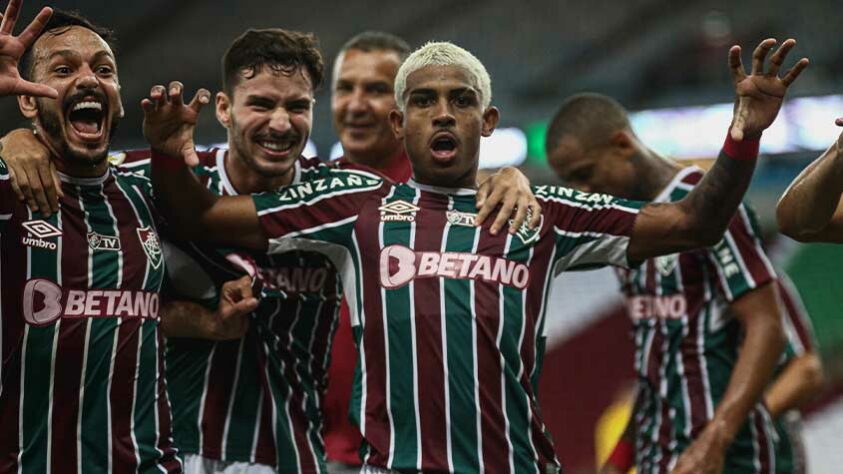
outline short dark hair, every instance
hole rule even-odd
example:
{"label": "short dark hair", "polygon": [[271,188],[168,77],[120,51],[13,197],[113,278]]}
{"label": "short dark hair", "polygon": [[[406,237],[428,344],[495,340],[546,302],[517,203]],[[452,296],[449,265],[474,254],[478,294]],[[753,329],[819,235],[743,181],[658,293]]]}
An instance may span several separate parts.
{"label": "short dark hair", "polygon": [[555,149],[566,135],[571,135],[578,139],[584,147],[592,146],[609,139],[612,133],[621,130],[631,128],[626,109],[616,100],[608,96],[595,93],[581,93],[572,96],[565,100],[551,121],[547,133],[545,145],[548,153]]}
{"label": "short dark hair", "polygon": [[360,50],[365,52],[378,51],[391,51],[397,53],[401,62],[412,52],[410,45],[403,39],[395,35],[386,32],[376,31],[364,31],[349,39],[341,48],[339,54],[344,53],[352,49]]}
{"label": "short dark hair", "polygon": [[33,47],[38,38],[46,34],[61,34],[65,32],[70,28],[74,26],[79,26],[91,30],[107,43],[114,53],[116,49],[116,37],[113,30],[99,26],[95,24],[83,16],[77,11],[68,11],[55,9],[52,14],[48,22],[42,31],[33,41],[31,46],[26,50],[19,63],[19,68],[21,76],[26,80],[31,81],[34,65],[34,54]]}
{"label": "short dark hair", "polygon": [[258,74],[263,66],[267,66],[284,71],[291,71],[302,67],[308,72],[314,90],[318,89],[323,80],[324,63],[318,47],[318,41],[313,34],[275,28],[269,29],[249,29],[234,41],[223,56],[223,89],[229,96],[240,79],[242,71],[247,71],[246,76],[250,78]]}

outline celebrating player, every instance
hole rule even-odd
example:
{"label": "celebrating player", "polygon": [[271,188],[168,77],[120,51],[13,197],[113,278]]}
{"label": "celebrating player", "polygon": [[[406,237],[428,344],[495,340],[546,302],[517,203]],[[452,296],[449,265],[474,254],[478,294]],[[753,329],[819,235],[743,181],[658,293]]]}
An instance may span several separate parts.
{"label": "celebrating player", "polygon": [[326,254],[341,271],[360,353],[352,414],[365,439],[364,462],[373,469],[426,470],[453,472],[504,469],[515,472],[558,471],[558,463],[538,412],[533,388],[540,369],[547,290],[551,277],[562,270],[608,264],[624,266],[661,255],[719,242],[751,178],[761,132],[773,122],[781,104],[781,95],[760,94],[755,86],[758,74],[744,75],[737,48],[731,52],[733,68],[743,74],[736,82],[738,108],[721,157],[693,191],[676,203],[652,205],[543,185],[534,190],[543,207],[542,224],[535,230],[522,225],[516,234],[490,234],[488,222],[476,227],[474,192],[480,137],[492,134],[500,116],[491,105],[490,79],[483,65],[469,52],[449,43],[431,43],[411,54],[399,69],[394,88],[399,109],[389,114],[396,134],[403,140],[413,167],[413,181],[393,186],[368,172],[327,170],[321,178],[260,196],[219,198],[203,189],[177,155],[192,163],[190,142],[201,102],[182,103],[180,95],[168,95],[158,88],[144,102],[145,134],[153,148],[153,179],[173,223],[185,237],[215,240],[273,253],[305,248]]}
{"label": "celebrating player", "polygon": [[[757,466],[769,466],[773,472],[793,472],[792,446],[778,441],[777,428],[760,400],[782,352],[782,315],[789,315],[787,326],[804,327],[793,305],[786,306],[777,299],[776,288],[791,302],[799,298],[779,285],[761,246],[757,225],[750,210],[742,205],[722,240],[713,247],[650,259],[635,270],[618,271],[633,325],[636,348],[635,365],[639,387],[629,439],[617,447],[611,466],[624,473],[633,460],[640,473],[662,472],[676,468],[676,472],[719,472],[725,455],[725,472],[756,472]],[[560,177],[579,189],[656,202],[675,202],[685,197],[702,179],[704,172],[696,167],[683,168],[647,148],[632,131],[626,110],[611,98],[596,94],[581,94],[566,100],[550,124],[547,137],[548,162]],[[770,391],[777,407],[791,405],[816,391],[818,387],[802,378],[805,372],[793,370]],[[774,76],[763,76],[761,69],[751,80],[783,97],[787,84]],[[769,60],[780,65],[794,43],[789,39]],[[769,52],[773,42],[767,40],[755,52],[762,62]]]}

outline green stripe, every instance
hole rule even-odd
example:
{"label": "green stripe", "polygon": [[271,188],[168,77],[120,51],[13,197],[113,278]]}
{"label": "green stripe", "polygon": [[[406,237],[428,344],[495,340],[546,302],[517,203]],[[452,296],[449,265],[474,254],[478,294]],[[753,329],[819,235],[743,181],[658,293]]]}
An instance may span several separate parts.
{"label": "green stripe", "polygon": [[[155,220],[147,207],[146,201],[140,193],[144,193],[148,196],[152,195],[151,186],[148,181],[140,178],[128,179],[122,177],[115,182],[119,186],[134,208],[140,221],[137,228],[148,228],[153,232],[155,228]],[[149,256],[145,255],[147,259],[147,275],[143,289],[147,291],[159,291],[165,272],[165,267],[162,254],[162,262],[157,269],[153,266]],[[136,232],[129,238],[140,238],[139,234]]]}
{"label": "green stripe", "polygon": [[227,460],[247,460],[251,454],[255,428],[259,421],[257,413],[261,396],[258,365],[253,355],[252,348],[245,343],[258,343],[253,339],[241,339],[240,356],[238,361],[236,385],[232,392],[233,399],[230,413],[226,413],[229,425],[223,454],[223,458]]}
{"label": "green stripe", "polygon": [[[417,424],[414,401],[416,393],[414,381],[414,369],[412,327],[411,311],[414,304],[410,284],[400,288],[388,290],[382,289],[385,294],[385,302],[383,314],[386,318],[387,338],[390,409],[394,430],[394,464],[400,466],[415,466],[419,457],[418,449]],[[383,248],[397,244],[412,248],[410,239],[413,223],[405,222],[382,222]],[[416,197],[412,194],[405,193],[396,195],[387,201],[392,202],[400,199],[412,203]]]}
{"label": "green stripe", "polygon": [[[200,416],[202,396],[205,388],[206,373],[210,355],[215,345],[214,341],[195,339],[177,338],[167,340],[165,360],[167,373],[171,375],[168,385],[168,394],[172,405],[173,423],[173,433],[176,444],[182,452],[198,454],[200,449],[198,428],[201,422]],[[154,376],[154,367],[143,365],[141,369]],[[152,384],[150,388],[155,386],[151,378],[148,383]],[[153,408],[151,404],[147,404],[149,409]],[[141,386],[140,378],[137,385]],[[139,396],[139,400],[145,400]]]}
{"label": "green stripe", "polygon": [[[140,329],[140,336],[139,360],[137,373],[134,421],[136,439],[141,462],[140,470],[154,465],[154,460],[160,457],[161,453],[155,446],[156,439],[158,435],[157,426],[156,406],[157,390],[158,385],[156,380],[158,355],[157,322],[146,319]],[[190,378],[192,374],[180,373],[180,377]],[[194,396],[198,404],[199,396]]]}
{"label": "green stripe", "polygon": [[[21,422],[23,426],[21,467],[24,474],[46,472],[49,439],[48,424],[48,414],[51,401],[50,388],[52,381],[53,348],[59,322],[42,327],[26,325],[23,347],[25,352],[22,392]],[[43,278],[60,283],[59,254],[57,250],[42,249],[37,247],[29,247],[31,272],[30,279]],[[59,215],[55,214],[44,220],[55,226],[59,226]],[[59,237],[50,237],[42,240],[58,243]],[[34,213],[31,219],[44,219],[39,213]],[[6,426],[2,429],[18,429]]]}
{"label": "green stripe", "polygon": [[[532,336],[526,334],[524,305],[525,291],[501,284],[505,304],[503,309],[502,322],[504,326],[499,348],[504,357],[505,385],[505,408],[509,425],[509,435],[513,451],[514,472],[518,473],[535,472],[537,468],[530,433],[529,420],[531,416],[529,398],[518,377],[519,373],[523,370],[519,342],[522,332],[525,339]],[[504,258],[521,263],[528,263],[531,255],[531,247],[524,246],[519,238],[512,236],[509,243],[509,248]]]}
{"label": "green stripe", "polygon": [[[464,311],[455,311],[453,306],[446,306],[445,318],[447,335],[449,404],[452,430],[451,435],[453,465],[455,472],[479,472],[478,454],[477,409],[475,395],[475,380],[474,365],[476,356],[474,352],[474,337],[472,331],[473,316]],[[446,242],[446,252],[472,252],[476,229],[462,226],[450,226]],[[443,290],[445,301],[465,301],[467,306],[471,304],[468,299],[471,294],[471,280],[445,278]],[[475,205],[464,200],[455,199],[454,209],[462,212],[475,213],[476,209]]]}
{"label": "green stripe", "polygon": [[[110,406],[109,394],[110,388],[110,373],[114,346],[119,321],[116,317],[90,320],[90,338],[86,355],[85,386],[81,420],[81,431],[86,448],[82,450],[82,472],[100,472],[100,468],[105,468],[111,454]],[[81,188],[80,197],[89,230],[105,235],[114,235],[114,222],[104,201],[100,187]],[[92,280],[89,285],[93,288],[116,288],[118,284],[118,268],[119,253],[114,251],[96,250],[87,249],[92,253],[89,260]]]}
{"label": "green stripe", "polygon": [[[298,470],[299,456],[310,456],[310,453],[298,453],[293,442],[292,429],[288,416],[287,403],[290,396],[289,386],[283,376],[286,368],[281,358],[271,357],[267,353],[267,377],[269,381],[269,388],[272,393],[272,397],[276,402],[276,421],[275,430],[276,452],[279,472],[294,472]],[[282,350],[276,346],[275,351]]]}

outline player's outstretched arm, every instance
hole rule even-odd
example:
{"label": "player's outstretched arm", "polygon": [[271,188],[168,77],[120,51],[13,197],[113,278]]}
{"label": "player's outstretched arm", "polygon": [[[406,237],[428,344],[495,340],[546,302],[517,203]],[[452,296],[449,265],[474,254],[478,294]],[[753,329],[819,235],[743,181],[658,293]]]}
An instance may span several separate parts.
{"label": "player's outstretched arm", "polygon": [[765,403],[772,418],[777,418],[788,411],[801,408],[821,392],[825,384],[825,377],[822,363],[818,354],[811,350],[795,357],[788,362],[784,369],[767,391],[764,398]]}
{"label": "player's outstretched arm", "polygon": [[193,139],[193,134],[201,107],[210,102],[210,93],[204,89],[200,89],[189,104],[183,102],[183,84],[173,81],[166,90],[161,84],[153,87],[148,98],[141,103],[144,113],[143,132],[152,149],[152,182],[159,204],[158,208],[178,238],[214,242],[264,250],[266,244],[253,201],[247,196],[218,198],[201,185],[187,166],[198,164]]}
{"label": "player's outstretched arm", "polygon": [[52,213],[57,212],[59,199],[63,194],[55,165],[50,158],[51,154],[49,149],[39,140],[31,130],[22,128],[11,131],[0,140],[0,155],[8,166],[12,188],[20,201],[25,202],[34,213],[40,211],[44,217],[49,217]]}
{"label": "player's outstretched arm", "polygon": [[168,301],[162,306],[161,317],[161,329],[166,337],[185,337],[215,340],[223,340],[238,339],[244,336],[248,328],[248,315],[257,308],[258,302],[252,295],[251,288],[251,279],[248,275],[239,279],[227,282],[222,285],[218,308],[214,312],[197,303],[186,300]]}
{"label": "player's outstretched arm", "polygon": [[[830,148],[802,171],[795,179],[784,193],[777,206],[777,220],[780,231],[790,237],[803,242],[843,242],[843,204],[840,199],[843,192],[843,132]],[[843,118],[838,118],[836,124],[843,127]]]}
{"label": "player's outstretched arm", "polygon": [[629,246],[628,257],[629,262],[639,262],[651,257],[715,244],[721,238],[749,185],[757,157],[759,142],[762,132],[773,123],[781,107],[786,91],[808,64],[808,59],[802,58],[780,78],[779,70],[796,41],[788,38],[772,55],[766,68],[767,56],[776,43],[776,39],[766,39],[753,52],[752,71],[748,76],[741,61],[739,46],[733,46],[729,52],[729,63],[734,80],[736,96],[734,117],[723,150],[713,166],[698,185],[683,200],[667,204],[651,204],[644,207],[636,220]]}
{"label": "player's outstretched arm", "polygon": [[725,394],[715,410],[714,416],[695,440],[683,453],[677,463],[673,474],[722,473],[725,454],[752,409],[761,399],[785,345],[785,340],[775,281],[768,283],[742,295],[730,305],[730,310],[743,326],[745,336]]}
{"label": "player's outstretched arm", "polygon": [[17,36],[13,36],[14,27],[18,19],[22,4],[22,0],[10,0],[0,22],[0,96],[21,95],[50,98],[54,99],[58,97],[57,91],[52,87],[24,80],[20,75],[18,68],[19,62],[24,53],[34,42],[48,22],[52,14],[52,8],[44,7],[27,27]]}

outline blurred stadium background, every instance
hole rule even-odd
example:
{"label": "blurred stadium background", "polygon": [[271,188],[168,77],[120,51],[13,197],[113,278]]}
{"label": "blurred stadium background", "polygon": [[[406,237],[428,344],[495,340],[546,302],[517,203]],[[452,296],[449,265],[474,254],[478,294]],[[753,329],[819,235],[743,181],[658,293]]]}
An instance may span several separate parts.
{"label": "blurred stadium background", "polygon": [[[220,89],[220,58],[230,42],[248,27],[281,27],[316,33],[320,40],[328,69],[345,39],[365,29],[385,30],[402,36],[415,47],[431,39],[453,41],[472,51],[487,65],[493,80],[494,102],[502,111],[502,128],[483,145],[482,166],[519,165],[537,183],[557,183],[544,158],[544,125],[566,95],[588,90],[611,94],[632,111],[635,130],[653,149],[682,160],[704,160],[717,154],[730,120],[732,93],[726,57],[730,44],[742,44],[747,65],[752,47],[765,37],[799,40],[789,62],[806,55],[812,63],[789,93],[791,98],[775,125],[763,137],[762,160],[749,197],[765,225],[776,264],[790,274],[800,290],[813,321],[830,382],[825,394],[814,403],[807,418],[806,435],[812,473],[838,473],[843,462],[839,433],[843,430],[843,321],[841,311],[843,248],[825,245],[799,245],[774,233],[774,202],[794,176],[839,135],[833,119],[843,114],[843,44],[840,40],[840,3],[832,0],[751,0],[728,2],[653,0],[527,1],[465,0],[381,1],[377,0],[286,2],[263,0],[114,2],[106,0],[58,0],[51,6],[79,10],[94,20],[118,31],[118,58],[126,115],[114,143],[116,150],[142,146],[140,101],[152,85],[180,79],[191,92],[199,87]],[[542,408],[568,473],[594,472],[594,422],[632,378],[629,328],[611,270],[563,276],[554,290],[551,333],[541,390]],[[330,84],[324,85],[318,95],[311,152],[325,158],[339,154],[330,116]],[[226,140],[210,109],[204,113],[197,139],[208,146]],[[4,131],[24,124],[13,100],[0,103]],[[22,18],[31,18],[41,3],[27,0]]]}

